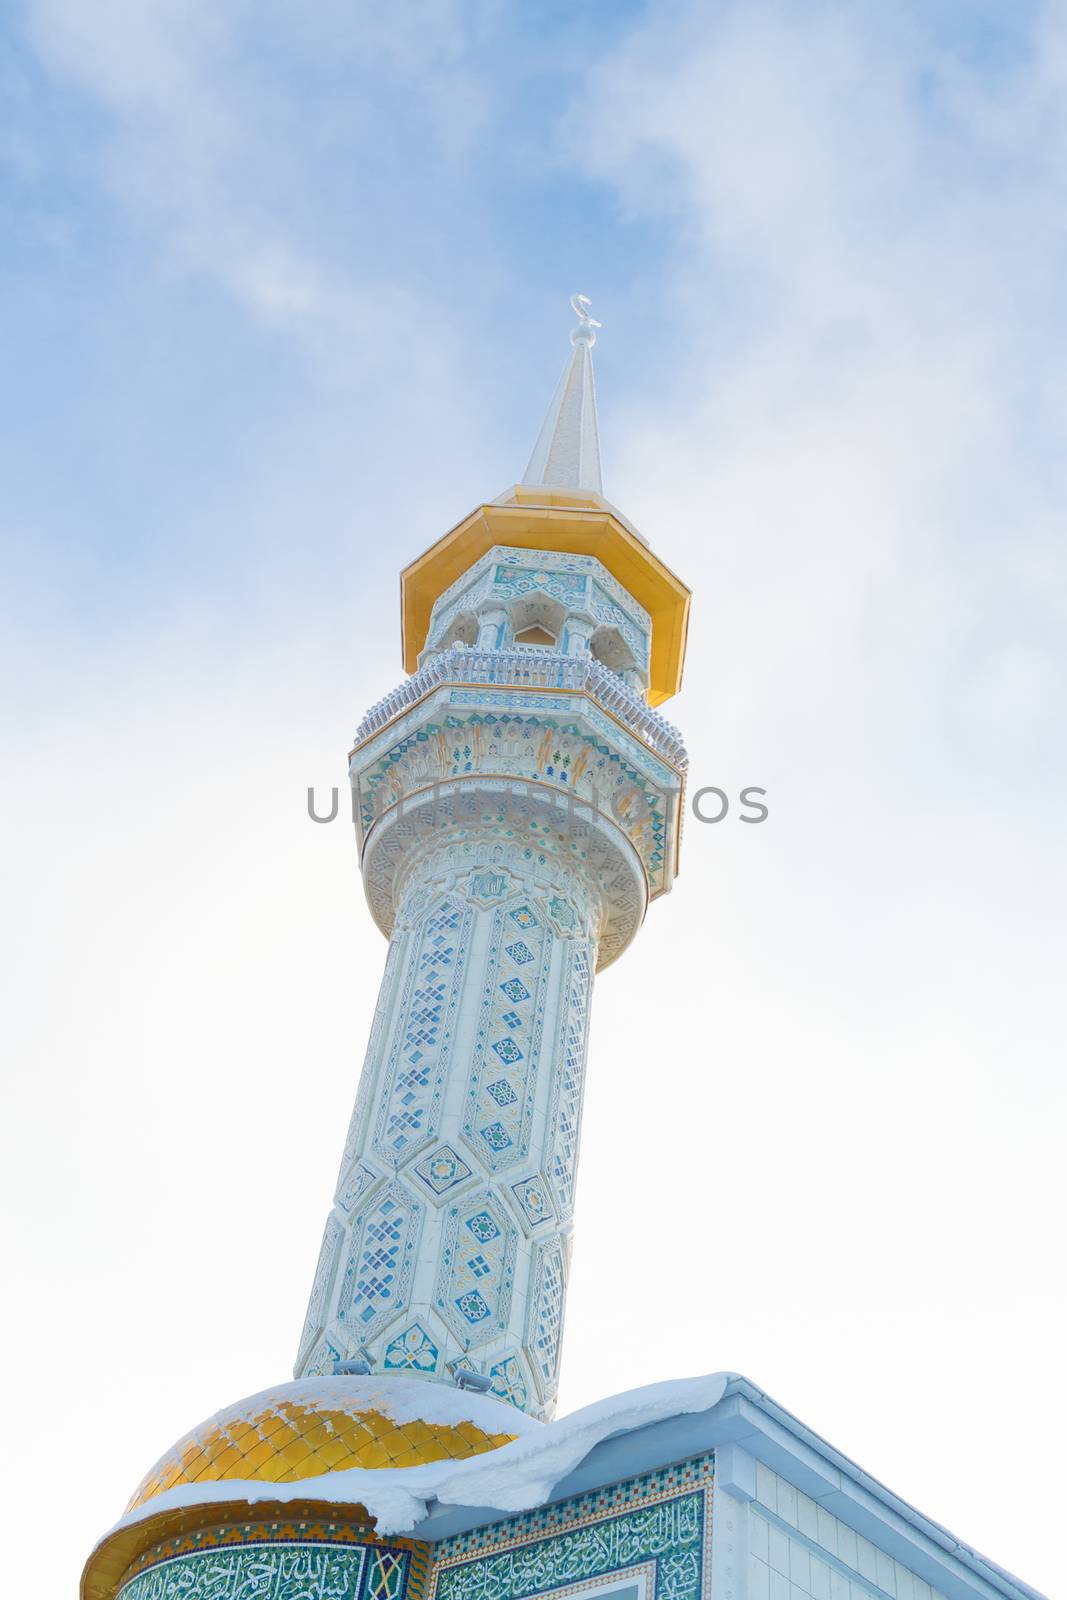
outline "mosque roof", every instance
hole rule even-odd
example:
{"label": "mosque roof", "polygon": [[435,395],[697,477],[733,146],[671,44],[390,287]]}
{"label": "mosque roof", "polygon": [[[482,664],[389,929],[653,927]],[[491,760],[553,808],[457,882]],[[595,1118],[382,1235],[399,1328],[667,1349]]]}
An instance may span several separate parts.
{"label": "mosque roof", "polygon": [[[265,1503],[292,1517],[344,1507],[373,1523],[379,1535],[405,1535],[431,1542],[714,1450],[718,1484],[743,1499],[754,1499],[757,1465],[768,1466],[950,1600],[1044,1600],[1035,1591],[906,1503],[741,1375],[721,1372],[700,1378],[663,1382],[608,1398],[552,1423],[539,1423],[500,1401],[410,1376],[322,1378],[280,1385],[215,1415],[166,1454],[138,1488],[125,1515],[94,1550],[83,1578],[83,1600],[112,1593],[107,1580],[141,1546],[159,1539],[161,1531],[236,1504]],[[197,1459],[210,1461],[213,1470],[198,1470]]]}

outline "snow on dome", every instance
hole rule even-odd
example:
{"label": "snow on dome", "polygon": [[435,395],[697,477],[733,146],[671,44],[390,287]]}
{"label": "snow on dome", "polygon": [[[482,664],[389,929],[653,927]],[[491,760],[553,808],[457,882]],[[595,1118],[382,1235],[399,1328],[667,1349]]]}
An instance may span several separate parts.
{"label": "snow on dome", "polygon": [[319,1377],[281,1384],[235,1403],[197,1426],[173,1446],[147,1474],[127,1506],[128,1513],[180,1488],[194,1491],[187,1504],[232,1494],[235,1484],[301,1485],[306,1494],[309,1479],[354,1469],[408,1468],[443,1461],[451,1464],[496,1448],[544,1426],[494,1397],[400,1375],[384,1377]]}
{"label": "snow on dome", "polygon": [[[250,1503],[307,1500],[363,1507],[380,1534],[410,1534],[425,1520],[431,1505],[490,1507],[509,1514],[547,1502],[556,1486],[602,1440],[665,1420],[711,1409],[722,1398],[731,1375],[719,1372],[705,1377],[657,1383],[605,1399],[551,1423],[540,1423],[497,1400],[408,1377],[315,1379],[280,1386],[219,1413],[206,1427],[245,1423],[261,1400],[267,1409],[294,1394],[315,1410],[336,1396],[335,1383],[346,1387],[340,1398],[355,1415],[386,1417],[399,1425],[474,1431],[485,1443],[457,1447],[457,1454],[386,1463],[392,1470],[357,1465],[323,1469],[313,1478],[247,1476],[178,1481],[134,1502],[101,1544],[155,1513],[236,1501]],[[505,1426],[511,1435],[495,1432]]]}

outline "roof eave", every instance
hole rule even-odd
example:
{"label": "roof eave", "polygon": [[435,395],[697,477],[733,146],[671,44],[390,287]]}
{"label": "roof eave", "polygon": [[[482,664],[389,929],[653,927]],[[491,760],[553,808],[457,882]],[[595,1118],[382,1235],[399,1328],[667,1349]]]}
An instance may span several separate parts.
{"label": "roof eave", "polygon": [[[581,1462],[555,1485],[549,1504],[715,1450],[717,1487],[744,1500],[755,1500],[755,1462],[763,1463],[952,1600],[1047,1600],[1040,1592],[1018,1579],[904,1501],[740,1374],[731,1374],[721,1400],[706,1411],[681,1414],[643,1426],[623,1430],[595,1444]],[[419,1525],[418,1537],[434,1541],[468,1530],[506,1520],[509,1514],[492,1508],[454,1507],[431,1502],[427,1519]]]}

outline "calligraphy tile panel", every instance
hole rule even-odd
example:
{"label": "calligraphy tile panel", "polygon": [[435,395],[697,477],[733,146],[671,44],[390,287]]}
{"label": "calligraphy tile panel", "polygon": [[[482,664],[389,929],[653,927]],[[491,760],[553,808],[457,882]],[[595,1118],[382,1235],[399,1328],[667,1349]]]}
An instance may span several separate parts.
{"label": "calligraphy tile panel", "polygon": [[119,1600],[405,1600],[409,1573],[409,1552],[370,1544],[268,1539],[199,1549],[163,1560],[137,1573],[119,1592]]}
{"label": "calligraphy tile panel", "polygon": [[707,1456],[519,1516],[509,1521],[443,1541],[437,1551],[429,1589],[429,1600],[530,1600],[645,1566],[653,1572],[653,1600],[703,1600],[709,1580],[713,1457]]}

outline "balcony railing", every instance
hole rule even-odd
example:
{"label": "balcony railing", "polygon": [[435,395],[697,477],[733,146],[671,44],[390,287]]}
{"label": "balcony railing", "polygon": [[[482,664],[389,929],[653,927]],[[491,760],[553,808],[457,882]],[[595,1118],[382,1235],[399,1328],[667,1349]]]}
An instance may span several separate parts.
{"label": "balcony railing", "polygon": [[428,660],[418,671],[368,710],[356,731],[355,742],[359,745],[436,687],[447,684],[497,685],[549,690],[582,690],[677,768],[687,766],[687,753],[677,728],[649,707],[617,674],[591,657],[569,657],[546,649],[494,650],[455,646]]}

